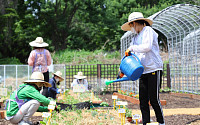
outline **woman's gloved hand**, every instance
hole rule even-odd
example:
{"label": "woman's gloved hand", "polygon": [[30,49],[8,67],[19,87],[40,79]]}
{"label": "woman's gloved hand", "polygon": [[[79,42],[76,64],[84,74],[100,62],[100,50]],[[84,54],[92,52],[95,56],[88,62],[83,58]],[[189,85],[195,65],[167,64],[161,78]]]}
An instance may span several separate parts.
{"label": "woman's gloved hand", "polygon": [[119,70],[117,77],[117,79],[122,78],[124,75],[123,71],[122,73],[121,70]]}
{"label": "woman's gloved hand", "polygon": [[125,52],[125,56],[130,56],[131,54],[131,52],[128,48]]}
{"label": "woman's gloved hand", "polygon": [[60,94],[61,90],[62,89],[57,89],[56,92],[58,94]]}

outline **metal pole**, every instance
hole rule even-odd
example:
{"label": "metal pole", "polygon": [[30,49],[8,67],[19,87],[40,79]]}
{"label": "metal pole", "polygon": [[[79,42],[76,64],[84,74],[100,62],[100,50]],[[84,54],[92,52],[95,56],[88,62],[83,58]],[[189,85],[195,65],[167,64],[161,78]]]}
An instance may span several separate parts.
{"label": "metal pole", "polygon": [[66,91],[66,64],[64,64],[64,87]]}
{"label": "metal pole", "polygon": [[5,80],[6,70],[6,66],[4,64],[4,89],[5,87]]}
{"label": "metal pole", "polygon": [[16,67],[16,90],[18,88],[17,85],[17,64]]}
{"label": "metal pole", "polygon": [[28,79],[29,81],[29,77],[30,73],[29,75],[30,69],[29,64],[28,66]]}

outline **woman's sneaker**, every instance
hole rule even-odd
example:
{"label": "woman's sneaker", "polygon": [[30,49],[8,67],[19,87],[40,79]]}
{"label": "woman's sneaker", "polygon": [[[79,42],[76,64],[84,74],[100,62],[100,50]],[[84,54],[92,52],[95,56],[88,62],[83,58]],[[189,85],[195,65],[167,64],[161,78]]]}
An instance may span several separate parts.
{"label": "woman's sneaker", "polygon": [[23,120],[19,122],[18,125],[32,125],[32,122],[30,121],[23,121]]}

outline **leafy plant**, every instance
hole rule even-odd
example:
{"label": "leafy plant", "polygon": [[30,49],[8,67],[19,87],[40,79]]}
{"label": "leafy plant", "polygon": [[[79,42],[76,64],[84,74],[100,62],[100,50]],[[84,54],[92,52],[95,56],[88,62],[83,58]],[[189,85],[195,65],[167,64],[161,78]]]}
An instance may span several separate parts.
{"label": "leafy plant", "polygon": [[139,94],[137,94],[133,96],[136,98],[139,99]]}
{"label": "leafy plant", "polygon": [[131,97],[133,97],[134,93],[130,92],[129,95]]}
{"label": "leafy plant", "polygon": [[109,104],[105,102],[102,102],[100,105],[100,106],[107,107],[109,106]]}
{"label": "leafy plant", "polygon": [[0,59],[0,63],[1,65],[6,64],[22,64],[18,58],[14,57],[10,58],[4,58]]}
{"label": "leafy plant", "polygon": [[94,110],[94,111],[91,112],[91,113],[94,118],[98,113],[98,112]]}
{"label": "leafy plant", "polygon": [[108,86],[106,86],[105,89],[104,87],[102,92],[104,96],[108,90]]}
{"label": "leafy plant", "polygon": [[160,92],[170,92],[171,90],[171,88],[167,87],[163,88],[165,89],[160,89]]}
{"label": "leafy plant", "polygon": [[128,117],[132,117],[132,110],[131,110],[127,108],[126,107],[126,111],[125,116]]}

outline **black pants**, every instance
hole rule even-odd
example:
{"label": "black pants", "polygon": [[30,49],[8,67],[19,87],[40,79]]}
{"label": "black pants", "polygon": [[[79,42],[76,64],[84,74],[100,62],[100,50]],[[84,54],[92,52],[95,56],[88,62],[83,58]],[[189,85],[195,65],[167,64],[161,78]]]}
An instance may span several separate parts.
{"label": "black pants", "polygon": [[[44,77],[44,81],[49,82],[49,71],[48,71],[44,73],[43,72]],[[42,95],[45,95],[43,96],[48,97],[48,87],[43,87],[43,90]]]}
{"label": "black pants", "polygon": [[151,104],[155,112],[156,118],[157,118],[157,122],[162,123],[164,123],[164,121],[162,109],[161,104],[159,98],[160,80],[162,72],[163,71],[156,71],[151,73],[145,74],[144,74],[140,77],[139,82],[139,93],[140,107],[142,114],[143,125],[146,125],[146,123],[150,123],[150,110],[148,102],[150,101]]}

